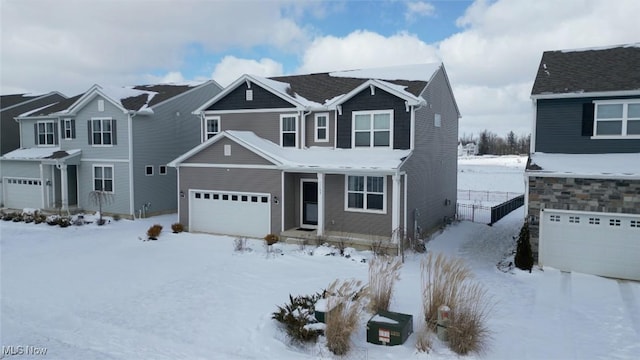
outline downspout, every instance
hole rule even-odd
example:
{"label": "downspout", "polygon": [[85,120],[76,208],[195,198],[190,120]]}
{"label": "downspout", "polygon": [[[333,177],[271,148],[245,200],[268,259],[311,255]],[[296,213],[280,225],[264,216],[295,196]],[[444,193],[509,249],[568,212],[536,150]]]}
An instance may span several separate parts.
{"label": "downspout", "polygon": [[19,145],[21,149],[23,148],[22,133],[22,128],[20,124],[20,121],[18,117],[14,118],[14,120],[19,124],[18,129],[19,127]]}
{"label": "downspout", "polygon": [[128,111],[128,146],[129,168],[129,205],[130,209],[129,212],[133,219],[135,219],[135,211],[134,190],[133,151],[133,123],[132,119],[137,113],[133,111]]}
{"label": "downspout", "polygon": [[299,111],[301,124],[300,130],[301,128],[300,135],[301,136],[300,147],[301,149],[305,148],[306,144],[306,118],[312,111],[308,110],[310,111],[304,112],[303,110]]}

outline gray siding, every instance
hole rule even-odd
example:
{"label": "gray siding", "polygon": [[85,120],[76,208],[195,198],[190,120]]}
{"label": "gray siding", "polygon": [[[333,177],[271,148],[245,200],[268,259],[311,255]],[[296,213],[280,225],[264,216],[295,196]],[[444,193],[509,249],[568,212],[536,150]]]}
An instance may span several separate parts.
{"label": "gray siding", "polygon": [[[407,161],[403,167],[407,174],[408,187],[407,214],[408,235],[413,236],[413,229],[414,217],[417,209],[420,216],[416,218],[418,225],[427,232],[442,224],[444,217],[453,217],[455,213],[455,206],[457,198],[457,154],[458,116],[446,77],[441,69],[424,91],[422,95],[431,106],[424,106],[416,111],[415,120],[415,148],[412,155]],[[442,127],[434,127],[434,115],[437,113],[441,114]],[[449,205],[445,205],[445,200],[450,200]]]}
{"label": "gray siding", "polygon": [[[335,111],[322,111],[320,112],[313,112],[306,116],[305,121],[305,147],[317,146],[330,147],[334,147],[335,141]],[[315,142],[315,114],[319,113],[324,113],[328,114],[328,142]]]}
{"label": "gray siding", "polygon": [[[147,211],[151,213],[163,213],[177,211],[177,176],[175,168],[167,167],[167,175],[160,175],[159,168],[198,145],[201,139],[201,130],[200,117],[191,113],[197,108],[220,91],[220,87],[216,83],[212,82],[191,90],[153,107],[154,114],[149,116],[139,115],[132,118],[133,131],[134,211],[142,209],[145,204],[151,204]],[[155,173],[151,176],[147,176],[145,170],[146,166],[153,166]]]}
{"label": "gray siding", "polygon": [[293,174],[288,173],[284,177],[284,201],[282,202],[285,207],[284,220],[284,227],[283,231],[286,230],[299,227],[299,222],[296,218],[296,212],[299,211],[296,207],[296,201],[299,197],[299,194],[296,197],[296,191],[299,192],[296,188],[296,181],[299,181],[298,177]]}
{"label": "gray siding", "polygon": [[[20,120],[20,127],[21,131],[20,133],[20,137],[22,144],[22,148],[28,148],[37,147],[35,139],[35,132],[34,125],[39,121],[50,121],[45,119],[39,120]],[[51,121],[55,121],[55,119],[51,117]]]}
{"label": "gray siding", "polygon": [[40,178],[41,174],[40,175],[39,161],[20,161],[5,160],[1,161],[2,171],[2,176],[11,177],[15,177]]}
{"label": "gray siding", "polygon": [[583,153],[587,154],[598,153],[627,153],[640,152],[640,139],[592,139],[588,136],[582,136],[583,104],[590,103],[594,100],[602,100],[607,98],[595,98],[553,99],[537,99],[535,148],[536,152],[561,153]]}
{"label": "gray siding", "polygon": [[342,148],[351,148],[352,126],[352,111],[382,110],[387,110],[391,109],[394,111],[393,128],[393,145],[394,149],[409,149],[410,145],[410,112],[406,112],[405,101],[383,90],[376,88],[375,95],[371,95],[369,87],[357,94],[342,105],[342,115],[338,115],[337,124],[337,147]]}
{"label": "gray siding", "polygon": [[[186,160],[185,163],[194,163],[225,164],[241,164],[264,165],[274,165],[262,157],[251,151],[239,144],[227,138],[223,138],[215,143]],[[231,148],[231,156],[224,156],[224,146],[228,144]]]}
{"label": "gray siding", "polygon": [[[292,111],[276,112],[264,112],[240,114],[237,113],[220,115],[220,123],[221,131],[228,130],[252,131],[258,136],[271,141],[280,146],[280,115],[287,114],[299,116],[299,112],[294,109]],[[298,127],[298,136],[300,136],[300,130]]]}
{"label": "gray siding", "polygon": [[250,109],[286,108],[294,107],[292,104],[257,85],[253,83],[251,85],[251,89],[253,92],[253,101],[246,101],[246,95],[247,85],[245,81],[243,83],[205,110],[227,110]]}
{"label": "gray siding", "polygon": [[[208,168],[194,168],[180,167],[179,191],[184,193],[186,197],[180,198],[179,209],[180,217],[179,221],[187,227],[189,217],[188,210],[189,206],[188,201],[188,197],[189,189],[218,190],[249,192],[269,193],[272,199],[274,195],[282,199],[281,188],[281,172],[277,170]],[[276,205],[272,200],[271,204],[271,226],[272,232],[277,234],[281,232],[281,210],[282,202]],[[251,219],[247,219],[247,223],[250,224]]]}
{"label": "gray siding", "polygon": [[103,212],[107,213],[122,214],[130,214],[129,210],[130,206],[129,201],[130,197],[129,184],[129,164],[126,162],[93,162],[83,161],[78,168],[79,184],[79,193],[78,206],[83,209],[91,211],[98,211],[98,206],[90,201],[90,194],[93,189],[93,165],[113,165],[114,194],[111,197],[111,202],[103,205]]}

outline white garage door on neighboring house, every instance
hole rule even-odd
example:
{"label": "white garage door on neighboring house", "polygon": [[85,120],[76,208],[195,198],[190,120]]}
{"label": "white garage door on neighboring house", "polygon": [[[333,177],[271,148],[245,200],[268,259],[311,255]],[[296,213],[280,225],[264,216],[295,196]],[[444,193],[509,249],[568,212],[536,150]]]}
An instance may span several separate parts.
{"label": "white garage door on neighboring house", "polygon": [[270,195],[262,193],[249,193],[203,190],[189,190],[189,231],[254,237],[261,238],[271,232]]}
{"label": "white garage door on neighboring house", "polygon": [[4,189],[4,203],[5,207],[14,209],[35,208],[37,209],[42,207],[42,183],[40,179],[26,178],[11,178],[5,177],[3,181]]}
{"label": "white garage door on neighboring house", "polygon": [[541,213],[539,244],[539,261],[541,265],[553,267],[565,271],[572,271],[624,279],[640,280],[640,215],[544,209]]}

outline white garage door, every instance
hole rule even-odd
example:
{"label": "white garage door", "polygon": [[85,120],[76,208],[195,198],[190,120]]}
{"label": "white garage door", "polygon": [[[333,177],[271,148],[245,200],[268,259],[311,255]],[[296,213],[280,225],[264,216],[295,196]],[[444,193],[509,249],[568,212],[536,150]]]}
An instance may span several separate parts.
{"label": "white garage door", "polygon": [[640,215],[555,210],[547,209],[542,211],[540,226],[539,249],[539,264],[567,271],[573,271],[618,278],[640,280]]}
{"label": "white garage door", "polygon": [[270,195],[261,193],[248,193],[202,190],[190,190],[189,227],[191,231],[244,236],[261,238],[271,232],[270,209]]}
{"label": "white garage door", "polygon": [[41,180],[29,178],[4,178],[4,202],[5,207],[14,209],[35,208],[37,209],[42,207],[42,185]]}

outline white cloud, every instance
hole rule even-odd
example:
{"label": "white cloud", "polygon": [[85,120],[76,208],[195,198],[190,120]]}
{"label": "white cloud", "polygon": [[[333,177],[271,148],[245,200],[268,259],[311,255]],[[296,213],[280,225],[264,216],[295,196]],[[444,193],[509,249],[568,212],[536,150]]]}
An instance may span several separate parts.
{"label": "white cloud", "polygon": [[258,61],[251,59],[242,59],[231,56],[226,56],[216,65],[211,77],[218,82],[223,87],[228,85],[244,74],[256,75],[266,77],[278,76],[283,74],[283,65],[271,59],[265,58],[261,59]]}
{"label": "white cloud", "polygon": [[440,61],[436,54],[436,48],[421,41],[417,36],[403,32],[388,37],[369,31],[356,31],[344,37],[325,36],[316,38],[306,50],[303,57],[299,72],[303,73],[365,68],[409,64],[424,63]]}
{"label": "white cloud", "polygon": [[405,12],[405,19],[410,22],[415,21],[417,17],[432,16],[435,14],[435,7],[430,3],[422,1],[418,1],[416,2],[406,2],[407,8]]}

